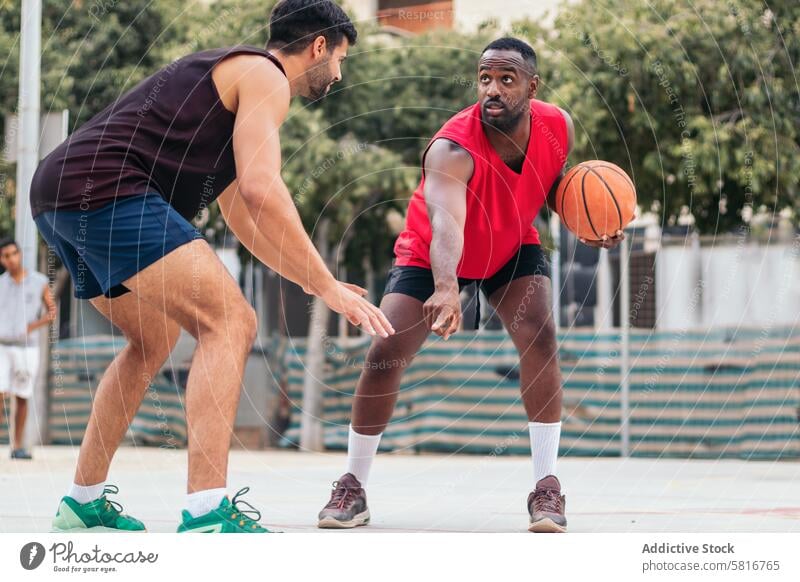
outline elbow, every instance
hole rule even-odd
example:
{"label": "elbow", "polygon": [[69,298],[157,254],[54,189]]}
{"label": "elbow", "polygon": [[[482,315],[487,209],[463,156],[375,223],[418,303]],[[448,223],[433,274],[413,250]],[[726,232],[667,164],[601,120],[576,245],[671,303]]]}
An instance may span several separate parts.
{"label": "elbow", "polygon": [[250,179],[242,179],[239,181],[238,188],[242,201],[249,207],[260,207],[266,196],[267,188],[264,181],[256,178],[252,178]]}
{"label": "elbow", "polygon": [[280,196],[275,187],[275,182],[256,178],[240,181],[238,189],[242,200],[252,215],[256,215],[262,212],[276,212],[281,205]]}

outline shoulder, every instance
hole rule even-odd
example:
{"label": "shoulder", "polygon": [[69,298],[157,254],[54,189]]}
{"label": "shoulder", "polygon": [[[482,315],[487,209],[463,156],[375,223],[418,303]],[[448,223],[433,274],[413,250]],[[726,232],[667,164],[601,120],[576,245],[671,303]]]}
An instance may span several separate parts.
{"label": "shoulder", "polygon": [[533,114],[544,120],[548,125],[553,124],[560,129],[565,130],[565,136],[568,149],[571,149],[574,142],[574,133],[575,133],[573,120],[567,111],[555,105],[534,99],[531,102],[531,109]]}
{"label": "shoulder", "polygon": [[471,174],[473,170],[473,159],[471,153],[459,144],[452,140],[445,137],[438,137],[433,140],[426,153],[424,163],[425,169],[441,172],[451,175],[461,176],[464,174]]}
{"label": "shoulder", "polygon": [[255,96],[261,101],[267,101],[273,106],[288,109],[290,98],[290,90],[288,81],[286,77],[276,64],[264,55],[243,53],[234,55],[224,59],[214,67],[213,76],[220,95],[231,94],[235,96],[232,106],[234,113],[238,110],[238,106],[243,97]]}
{"label": "shoulder", "polygon": [[533,113],[541,118],[549,118],[557,120],[562,118],[565,119],[570,118],[566,111],[556,105],[535,99],[530,100],[531,106],[531,111]]}

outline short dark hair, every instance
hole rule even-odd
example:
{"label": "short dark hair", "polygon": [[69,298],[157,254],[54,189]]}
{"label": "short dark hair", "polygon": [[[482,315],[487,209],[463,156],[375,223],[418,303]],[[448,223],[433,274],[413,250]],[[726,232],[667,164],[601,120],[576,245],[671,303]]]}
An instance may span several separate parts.
{"label": "short dark hair", "polygon": [[9,237],[5,237],[5,238],[0,239],[0,250],[4,249],[7,246],[13,245],[18,249],[19,249],[19,245],[18,244],[14,239]]}
{"label": "short dark hair", "polygon": [[537,57],[533,48],[525,42],[519,39],[511,37],[504,37],[493,41],[484,48],[481,54],[482,55],[489,50],[509,50],[518,52],[528,64],[530,64],[534,73],[538,71]]}
{"label": "short dark hair", "polygon": [[289,54],[296,54],[308,47],[319,35],[325,37],[329,51],[341,43],[345,37],[352,46],[357,41],[357,31],[344,10],[331,0],[281,0],[275,6],[270,16],[270,37],[266,47],[279,49]]}

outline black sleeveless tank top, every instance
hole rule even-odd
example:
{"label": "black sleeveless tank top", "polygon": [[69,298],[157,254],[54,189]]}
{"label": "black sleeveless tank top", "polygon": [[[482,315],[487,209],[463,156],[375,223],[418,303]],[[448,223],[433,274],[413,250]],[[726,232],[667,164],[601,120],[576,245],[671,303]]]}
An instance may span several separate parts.
{"label": "black sleeveless tank top", "polygon": [[182,57],[145,79],[83,125],[39,163],[31,185],[31,206],[33,216],[48,210],[96,209],[119,198],[156,192],[189,221],[203,208],[211,203],[236,177],[232,143],[235,115],[223,106],[210,72],[222,59],[239,54],[259,54],[269,59],[285,74],[278,60],[266,50],[245,45],[201,51]]}

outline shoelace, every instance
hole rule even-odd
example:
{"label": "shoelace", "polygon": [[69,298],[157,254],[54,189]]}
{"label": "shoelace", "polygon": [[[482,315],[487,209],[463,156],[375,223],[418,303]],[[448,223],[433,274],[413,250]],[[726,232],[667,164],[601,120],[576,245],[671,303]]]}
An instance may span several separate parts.
{"label": "shoelace", "polygon": [[[231,501],[230,512],[231,519],[236,519],[237,514],[242,514],[243,520],[247,521],[247,525],[262,527],[258,523],[261,518],[261,512],[246,501],[239,498],[249,492],[249,487],[242,487],[234,496]],[[243,509],[242,506],[245,506],[249,509]]]}
{"label": "shoelace", "polygon": [[106,485],[104,488],[103,494],[100,498],[103,502],[102,508],[104,513],[112,512],[117,514],[121,514],[123,510],[123,506],[116,501],[107,499],[106,497],[109,493],[115,495],[119,493],[119,488],[115,485]]}
{"label": "shoelace", "polygon": [[539,489],[534,494],[534,507],[536,511],[541,511],[557,513],[560,512],[561,499],[558,491],[553,489]]}
{"label": "shoelace", "polygon": [[339,481],[334,481],[332,484],[334,491],[330,502],[329,507],[333,506],[339,509],[343,509],[351,496],[355,495],[355,489],[344,487],[339,488]]}

